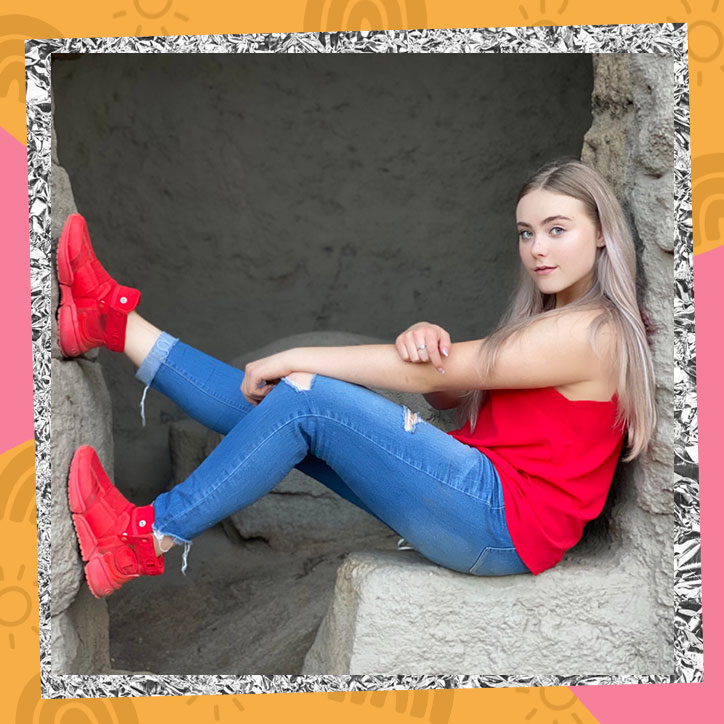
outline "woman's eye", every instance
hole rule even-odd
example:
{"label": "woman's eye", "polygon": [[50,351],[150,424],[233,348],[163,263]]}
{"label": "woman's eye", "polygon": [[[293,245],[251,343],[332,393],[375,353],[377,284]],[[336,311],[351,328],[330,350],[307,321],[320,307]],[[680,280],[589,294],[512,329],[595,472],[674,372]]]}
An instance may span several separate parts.
{"label": "woman's eye", "polygon": [[[551,232],[555,232],[557,230],[561,232],[565,231],[566,230],[561,227],[555,226],[557,227],[552,227]],[[558,234],[553,234],[556,235],[560,235]]]}
{"label": "woman's eye", "polygon": [[524,239],[528,238],[528,237],[524,235],[532,233],[528,230],[520,230],[518,233],[519,238]]}

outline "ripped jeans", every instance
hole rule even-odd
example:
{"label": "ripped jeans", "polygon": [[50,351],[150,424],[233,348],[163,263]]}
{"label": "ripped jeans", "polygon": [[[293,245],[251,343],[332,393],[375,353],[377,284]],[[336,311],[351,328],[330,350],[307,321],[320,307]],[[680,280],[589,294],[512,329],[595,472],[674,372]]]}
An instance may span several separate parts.
{"label": "ripped jeans", "polygon": [[450,569],[478,575],[501,575],[529,572],[516,552],[507,529],[501,484],[495,468],[481,452],[462,443],[403,407],[364,387],[315,374],[307,390],[285,377],[256,407],[247,402],[240,390],[243,372],[194,349],[163,333],[136,373],[139,380],[168,396],[198,422],[226,436],[207,458],[187,479],[153,501],[156,536],[167,535],[184,547],[184,570],[191,539],[231,514],[257,501],[296,467],[388,525],[428,559]]}

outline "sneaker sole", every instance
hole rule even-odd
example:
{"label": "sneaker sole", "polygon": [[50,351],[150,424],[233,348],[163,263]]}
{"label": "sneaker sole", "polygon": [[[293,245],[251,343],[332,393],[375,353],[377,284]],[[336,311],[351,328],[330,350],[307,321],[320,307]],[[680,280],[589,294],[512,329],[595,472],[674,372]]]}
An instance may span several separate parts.
{"label": "sneaker sole", "polygon": [[71,288],[74,281],[72,266],[68,254],[67,244],[71,226],[75,215],[70,215],[66,221],[58,244],[57,261],[57,272],[61,295],[61,301],[58,313],[58,344],[64,357],[76,357],[83,353],[80,342],[76,304],[74,302]]}
{"label": "sneaker sole", "polygon": [[87,452],[93,449],[88,446],[81,446],[76,451],[71,462],[68,483],[68,499],[73,521],[83,560],[88,561],[96,551],[97,541],[83,516],[87,509],[81,493],[80,477],[80,468],[87,458],[92,458],[93,453]]}
{"label": "sneaker sole", "polygon": [[73,523],[80,549],[82,560],[87,563],[84,567],[84,572],[87,584],[93,596],[99,599],[107,596],[115,590],[107,573],[102,554],[97,553],[97,541],[83,515],[86,509],[80,490],[80,467],[86,458],[96,454],[89,446],[81,446],[75,453],[71,462],[68,484],[68,492],[69,506],[71,510]]}
{"label": "sneaker sole", "polygon": [[97,598],[102,598],[107,596],[114,592],[119,586],[114,586],[112,581],[107,572],[107,567],[102,555],[99,555],[92,558],[84,568],[85,576],[88,586],[92,594]]}

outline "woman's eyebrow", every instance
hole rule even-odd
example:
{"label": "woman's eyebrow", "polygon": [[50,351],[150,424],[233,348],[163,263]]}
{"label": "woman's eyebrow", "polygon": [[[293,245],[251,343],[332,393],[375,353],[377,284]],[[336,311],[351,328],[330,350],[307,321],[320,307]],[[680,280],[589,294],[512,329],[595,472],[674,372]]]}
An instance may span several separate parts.
{"label": "woman's eyebrow", "polygon": [[[570,218],[562,215],[553,215],[555,216],[550,216],[543,220],[542,223],[544,225],[556,219],[571,220]],[[533,228],[527,222],[519,221],[517,223],[518,226],[524,226],[529,228]]]}

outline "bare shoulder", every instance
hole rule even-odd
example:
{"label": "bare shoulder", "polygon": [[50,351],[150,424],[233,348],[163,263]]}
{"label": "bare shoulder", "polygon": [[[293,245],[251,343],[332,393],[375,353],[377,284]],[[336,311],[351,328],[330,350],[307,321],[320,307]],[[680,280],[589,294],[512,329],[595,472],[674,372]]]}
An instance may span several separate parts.
{"label": "bare shoulder", "polygon": [[499,349],[494,366],[486,381],[488,387],[532,387],[553,386],[563,393],[571,395],[571,399],[586,399],[586,395],[604,396],[611,387],[615,341],[612,326],[605,319],[605,311],[597,309],[574,309],[551,315],[543,315],[506,340]]}
{"label": "bare shoulder", "polygon": [[609,314],[603,309],[586,309],[566,313],[562,316],[571,316],[570,324],[572,333],[583,343],[590,347],[596,359],[603,364],[612,364],[615,358],[618,338],[616,328],[612,322]]}
{"label": "bare shoulder", "polygon": [[608,350],[615,342],[615,333],[604,309],[575,309],[550,316],[544,316],[532,322],[524,333],[539,338],[548,340],[554,344],[561,344],[574,347],[580,352],[584,352],[588,349],[607,357]]}
{"label": "bare shoulder", "polygon": [[587,379],[557,386],[558,391],[570,399],[610,400],[617,388],[617,367],[615,363],[618,345],[616,329],[609,316],[604,309],[589,309],[567,312],[560,316],[568,323],[571,336],[575,339],[574,347],[589,366],[590,373]]}
{"label": "bare shoulder", "polygon": [[532,323],[531,327],[539,327],[547,333],[571,337],[582,341],[591,338],[592,333],[595,332],[595,337],[602,344],[608,344],[614,340],[615,331],[606,310],[601,308],[586,308],[566,310],[552,316],[543,316]]}

